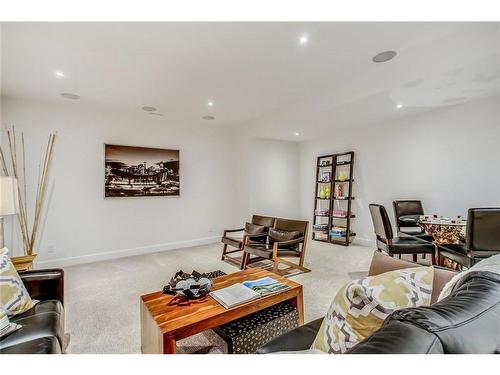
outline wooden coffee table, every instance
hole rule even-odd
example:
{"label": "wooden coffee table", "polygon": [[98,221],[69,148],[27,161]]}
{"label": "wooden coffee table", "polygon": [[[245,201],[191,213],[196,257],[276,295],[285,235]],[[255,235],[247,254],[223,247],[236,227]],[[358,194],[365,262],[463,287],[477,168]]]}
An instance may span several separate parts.
{"label": "wooden coffee table", "polygon": [[213,290],[223,288],[233,284],[249,280],[253,280],[268,276],[288,285],[290,288],[275,294],[269,295],[229,309],[225,308],[208,295],[187,305],[167,305],[175,297],[168,295],[164,295],[161,291],[141,296],[141,352],[147,354],[174,354],[176,350],[176,341],[235,320],[285,301],[290,301],[296,306],[299,318],[299,325],[303,325],[304,321],[303,306],[303,294],[302,285],[270,272],[257,268],[253,268],[213,279],[214,285]]}

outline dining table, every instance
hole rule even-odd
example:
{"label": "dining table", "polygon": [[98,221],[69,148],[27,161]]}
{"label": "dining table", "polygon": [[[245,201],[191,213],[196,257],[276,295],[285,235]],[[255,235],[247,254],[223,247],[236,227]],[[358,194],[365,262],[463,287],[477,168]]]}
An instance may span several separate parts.
{"label": "dining table", "polygon": [[[439,247],[447,245],[458,245],[465,244],[466,238],[466,227],[467,223],[466,219],[460,216],[454,217],[450,217],[435,215],[430,216],[428,215],[420,215],[416,223],[419,226],[427,233],[432,236],[436,251],[436,259],[439,259]],[[450,268],[456,269],[457,265],[453,261],[446,259],[443,265]]]}
{"label": "dining table", "polygon": [[432,216],[420,215],[417,224],[426,232],[433,237],[435,244],[439,245],[460,244],[465,243],[465,239],[466,219],[459,216],[451,218],[449,217],[434,215]]}

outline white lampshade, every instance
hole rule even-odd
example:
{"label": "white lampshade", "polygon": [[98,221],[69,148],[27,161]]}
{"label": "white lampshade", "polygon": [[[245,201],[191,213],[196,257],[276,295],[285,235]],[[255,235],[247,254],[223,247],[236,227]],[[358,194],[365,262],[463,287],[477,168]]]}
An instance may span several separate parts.
{"label": "white lampshade", "polygon": [[19,210],[18,201],[18,189],[17,180],[12,177],[0,177],[0,216],[17,214]]}

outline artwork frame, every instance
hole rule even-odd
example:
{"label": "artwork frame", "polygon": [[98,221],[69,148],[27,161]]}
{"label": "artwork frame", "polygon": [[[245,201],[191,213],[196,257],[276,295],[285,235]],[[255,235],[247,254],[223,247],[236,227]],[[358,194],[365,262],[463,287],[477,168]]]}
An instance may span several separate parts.
{"label": "artwork frame", "polygon": [[104,198],[169,197],[180,197],[180,149],[173,149],[104,143]]}

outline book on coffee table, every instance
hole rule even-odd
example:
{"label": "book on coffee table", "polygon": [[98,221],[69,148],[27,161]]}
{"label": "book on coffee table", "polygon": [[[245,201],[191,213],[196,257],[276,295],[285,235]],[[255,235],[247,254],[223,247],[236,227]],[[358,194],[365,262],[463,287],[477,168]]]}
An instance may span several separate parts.
{"label": "book on coffee table", "polygon": [[265,277],[260,279],[251,281],[246,281],[241,283],[237,283],[228,287],[214,291],[208,294],[227,309],[245,303],[263,296],[275,293],[288,289],[290,287],[270,277]]}

